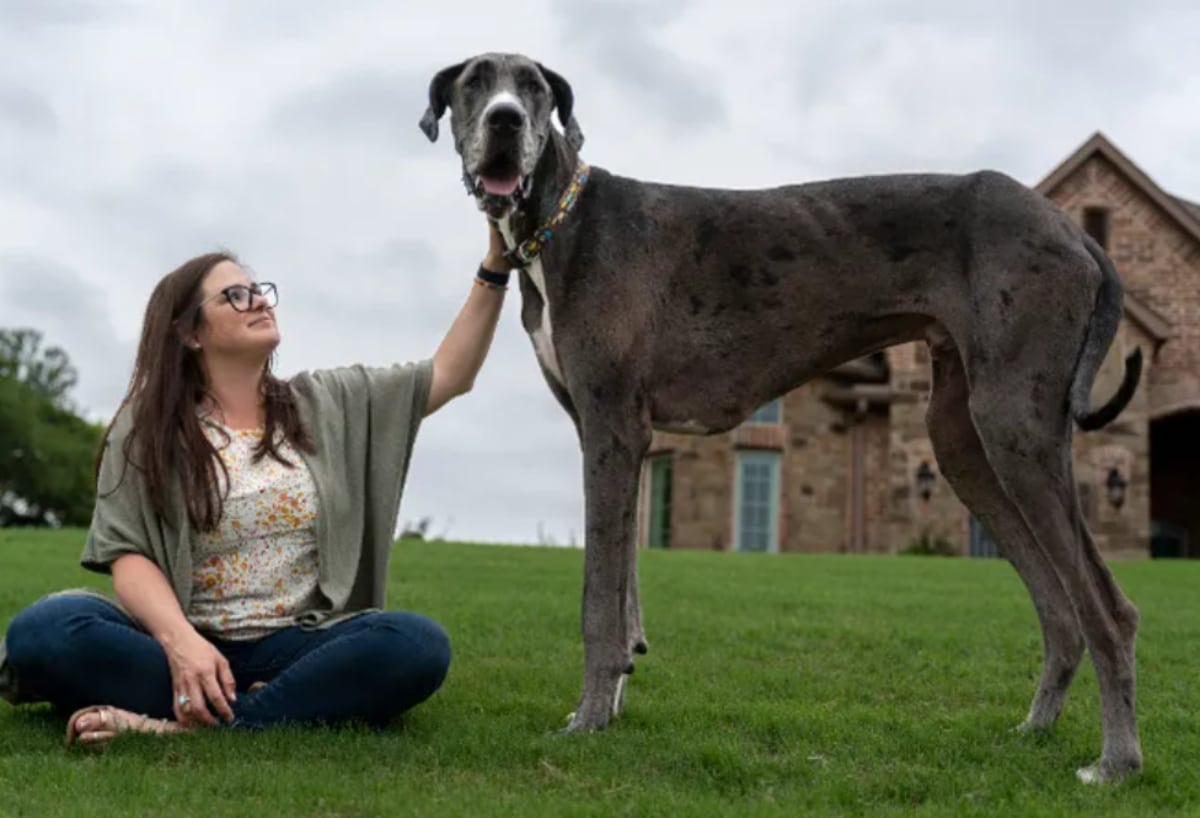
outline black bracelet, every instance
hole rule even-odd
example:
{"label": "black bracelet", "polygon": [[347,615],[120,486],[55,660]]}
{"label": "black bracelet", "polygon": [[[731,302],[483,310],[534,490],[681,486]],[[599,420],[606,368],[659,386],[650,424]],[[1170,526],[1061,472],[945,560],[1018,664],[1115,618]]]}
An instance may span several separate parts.
{"label": "black bracelet", "polygon": [[502,273],[492,271],[487,269],[481,265],[477,273],[477,278],[485,282],[494,286],[501,287],[508,286],[511,272],[507,271]]}

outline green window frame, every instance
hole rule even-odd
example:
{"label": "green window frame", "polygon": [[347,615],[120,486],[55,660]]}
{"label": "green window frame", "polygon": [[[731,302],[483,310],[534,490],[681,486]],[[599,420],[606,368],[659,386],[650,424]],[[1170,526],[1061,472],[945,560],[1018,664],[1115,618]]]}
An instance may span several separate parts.
{"label": "green window frame", "polygon": [[649,506],[647,544],[650,548],[669,548],[671,537],[671,507],[673,475],[673,458],[671,454],[662,454],[649,457]]}
{"label": "green window frame", "polygon": [[734,499],[734,549],[738,551],[759,552],[777,552],[779,548],[780,470],[781,456],[779,452],[769,451],[746,450],[737,452]]}

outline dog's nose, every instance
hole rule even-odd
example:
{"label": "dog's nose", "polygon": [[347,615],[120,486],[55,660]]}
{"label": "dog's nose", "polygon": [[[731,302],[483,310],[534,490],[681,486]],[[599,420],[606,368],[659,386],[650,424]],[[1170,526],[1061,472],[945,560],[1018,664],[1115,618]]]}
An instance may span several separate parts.
{"label": "dog's nose", "polygon": [[513,132],[519,130],[525,122],[525,116],[520,109],[512,105],[496,105],[488,114],[486,120],[489,129],[496,132]]}

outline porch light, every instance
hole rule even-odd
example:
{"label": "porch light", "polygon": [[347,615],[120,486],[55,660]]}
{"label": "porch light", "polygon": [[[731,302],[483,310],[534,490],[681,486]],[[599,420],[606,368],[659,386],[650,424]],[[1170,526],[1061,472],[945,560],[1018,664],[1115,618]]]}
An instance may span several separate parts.
{"label": "porch light", "polygon": [[936,475],[929,465],[928,461],[923,460],[915,473],[916,486],[918,494],[923,501],[928,501],[932,494],[934,484],[936,480]]}
{"label": "porch light", "polygon": [[1120,509],[1124,502],[1126,489],[1128,485],[1127,480],[1122,476],[1117,468],[1113,467],[1108,472],[1105,484],[1107,492],[1107,498],[1110,504],[1116,509]]}

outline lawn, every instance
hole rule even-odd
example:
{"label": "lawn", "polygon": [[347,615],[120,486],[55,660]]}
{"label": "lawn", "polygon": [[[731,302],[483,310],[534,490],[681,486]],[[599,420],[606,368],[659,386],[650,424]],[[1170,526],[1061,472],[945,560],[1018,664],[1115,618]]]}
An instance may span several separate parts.
{"label": "lawn", "polygon": [[[1076,783],[1074,769],[1095,759],[1100,747],[1098,694],[1090,662],[1082,667],[1061,720],[1049,735],[1025,736],[1008,731],[1024,716],[1040,667],[1040,638],[1032,605],[1008,563],[923,557],[855,557],[648,551],[641,560],[642,599],[651,652],[639,660],[623,717],[605,732],[589,735],[557,734],[578,693],[582,658],[579,630],[582,551],[440,543],[400,543],[394,552],[388,605],[422,611],[445,624],[454,642],[455,659],[444,689],[386,732],[278,730],[256,735],[226,733],[124,738],[99,755],[63,751],[60,724],[45,709],[0,707],[0,816],[102,815],[287,816],[464,815],[1200,815],[1200,594],[1200,565],[1177,562],[1116,563],[1119,580],[1141,610],[1138,707],[1147,770],[1121,787],[1089,788]],[[82,532],[0,531],[0,626],[43,592],[82,583],[106,589],[107,579],[76,568]]]}

